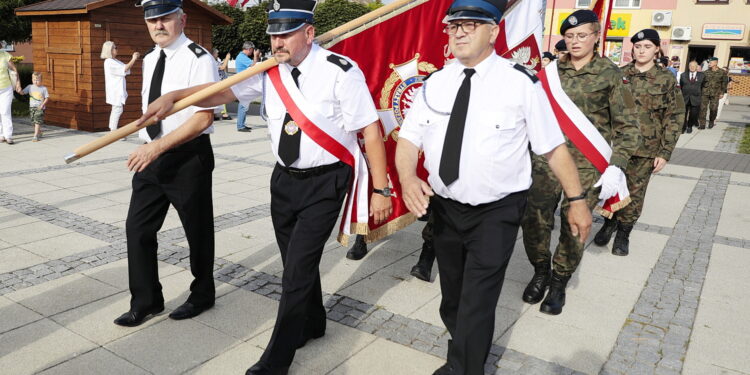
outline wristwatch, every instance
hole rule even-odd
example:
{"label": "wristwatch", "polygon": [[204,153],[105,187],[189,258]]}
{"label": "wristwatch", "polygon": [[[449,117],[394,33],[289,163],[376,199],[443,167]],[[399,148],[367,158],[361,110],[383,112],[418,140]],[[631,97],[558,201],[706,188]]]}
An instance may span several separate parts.
{"label": "wristwatch", "polygon": [[382,189],[378,189],[374,188],[373,191],[373,192],[384,196],[385,197],[391,197],[392,195],[392,190],[388,187],[387,186]]}

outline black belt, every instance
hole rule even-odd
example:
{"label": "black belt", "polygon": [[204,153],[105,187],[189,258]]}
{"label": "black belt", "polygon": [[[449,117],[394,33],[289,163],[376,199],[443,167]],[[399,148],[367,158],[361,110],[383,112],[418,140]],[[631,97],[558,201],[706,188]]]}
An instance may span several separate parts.
{"label": "black belt", "polygon": [[295,178],[304,179],[312,177],[321,175],[326,173],[340,168],[346,165],[346,164],[340,161],[335,163],[311,168],[303,169],[282,166],[282,165],[276,162],[276,167],[287,174]]}

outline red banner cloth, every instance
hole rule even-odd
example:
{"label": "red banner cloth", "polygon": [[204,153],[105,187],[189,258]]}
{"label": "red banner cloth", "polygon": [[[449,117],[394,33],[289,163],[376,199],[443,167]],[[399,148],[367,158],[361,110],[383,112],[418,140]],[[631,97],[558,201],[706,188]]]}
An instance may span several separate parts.
{"label": "red banner cloth", "polygon": [[[441,22],[452,0],[430,0],[341,41],[328,49],[346,56],[355,61],[364,73],[371,94],[379,113],[385,136],[385,144],[387,159],[387,172],[390,186],[395,194],[392,198],[393,212],[386,222],[376,226],[370,217],[367,242],[375,241],[391,234],[411,224],[416,218],[409,212],[401,197],[401,188],[396,169],[395,152],[400,126],[424,77],[443,66],[450,57],[447,35],[442,32],[444,26]],[[427,173],[423,167],[423,160],[421,156],[418,165],[418,175],[426,181]],[[340,235],[340,242],[347,243]]]}

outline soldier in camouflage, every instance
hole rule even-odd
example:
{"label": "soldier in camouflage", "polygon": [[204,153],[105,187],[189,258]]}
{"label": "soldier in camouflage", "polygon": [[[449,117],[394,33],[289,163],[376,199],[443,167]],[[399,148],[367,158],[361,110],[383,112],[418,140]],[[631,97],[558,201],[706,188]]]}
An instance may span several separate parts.
{"label": "soldier in camouflage", "polygon": [[[567,139],[568,148],[576,163],[581,183],[585,191],[584,196],[590,209],[594,208],[598,201],[599,189],[597,180],[604,180],[602,176],[618,172],[620,177],[627,166],[631,155],[637,148],[640,140],[634,100],[628,88],[624,85],[621,71],[608,59],[600,57],[595,52],[599,37],[600,25],[595,14],[589,10],[579,10],[570,15],[563,23],[560,30],[566,42],[569,54],[559,59],[558,66],[559,76],[563,90],[594,125],[611,146],[613,150],[608,170],[602,175],[586,157]],[[554,256],[550,256],[550,245],[555,213],[562,190],[549,165],[543,157],[532,156],[532,185],[529,191],[527,207],[522,222],[524,244],[528,258],[535,270],[534,276],[524,291],[523,301],[533,304],[544,299],[540,307],[541,312],[554,315],[561,313],[565,300],[565,286],[581,260],[585,239],[573,235],[567,221],[569,201],[579,197],[565,198],[562,203],[560,237]]]}
{"label": "soldier in camouflage", "polygon": [[673,73],[655,64],[654,59],[661,55],[659,33],[652,29],[646,29],[637,33],[632,37],[634,61],[622,68],[623,72],[636,102],[642,142],[639,147],[631,157],[627,167],[626,174],[631,203],[615,213],[613,219],[606,219],[604,225],[596,235],[594,241],[598,246],[605,246],[609,241],[613,233],[617,231],[612,249],[612,254],[625,257],[629,252],[629,235],[642,210],[647,187],[652,173],[657,173],[666,165],[677,142],[684,119],[685,109],[683,97],[675,85]]}
{"label": "soldier in camouflage", "polygon": [[709,69],[703,72],[705,76],[705,84],[702,91],[701,108],[699,118],[699,125],[698,129],[705,129],[707,111],[710,110],[709,122],[708,127],[712,129],[717,116],[719,100],[727,93],[728,76],[726,71],[718,67],[718,58],[712,56],[709,60]]}

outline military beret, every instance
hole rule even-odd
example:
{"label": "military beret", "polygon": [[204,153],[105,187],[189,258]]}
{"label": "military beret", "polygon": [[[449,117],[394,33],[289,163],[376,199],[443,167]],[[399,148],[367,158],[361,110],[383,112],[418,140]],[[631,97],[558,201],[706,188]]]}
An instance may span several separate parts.
{"label": "military beret", "polygon": [[718,58],[714,56],[715,57],[711,57],[707,60],[710,61],[716,61],[720,60]]}
{"label": "military beret", "polygon": [[669,61],[669,58],[665,56],[661,56],[659,59],[659,62],[663,65],[665,66],[668,65]]}
{"label": "military beret", "polygon": [[559,40],[555,45],[555,49],[558,51],[567,51],[567,46],[564,40]]}
{"label": "military beret", "polygon": [[136,7],[143,7],[144,11],[144,19],[149,19],[161,17],[175,12],[182,7],[182,0],[140,0],[136,2]]}
{"label": "military beret", "polygon": [[563,22],[560,28],[560,35],[564,34],[568,29],[576,27],[584,24],[591,23],[596,23],[600,21],[593,11],[586,9],[581,9],[576,11],[567,17]]}
{"label": "military beret", "polygon": [[497,24],[499,23],[507,4],[507,0],[454,0],[447,12],[447,16],[444,21],[446,23],[454,20],[469,19],[483,20]]}
{"label": "military beret", "polygon": [[268,24],[266,32],[269,35],[276,35],[290,33],[300,28],[305,24],[314,24],[313,14],[317,2],[313,0],[273,0],[268,7]]}
{"label": "military beret", "polygon": [[655,45],[660,46],[660,37],[658,31],[651,29],[643,29],[632,36],[630,40],[633,44],[644,40],[648,40],[652,41]]}
{"label": "military beret", "polygon": [[552,53],[547,51],[542,54],[542,58],[547,58],[551,60],[555,60],[555,56]]}

